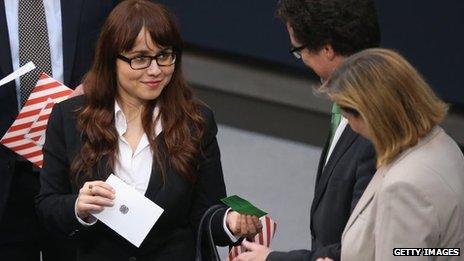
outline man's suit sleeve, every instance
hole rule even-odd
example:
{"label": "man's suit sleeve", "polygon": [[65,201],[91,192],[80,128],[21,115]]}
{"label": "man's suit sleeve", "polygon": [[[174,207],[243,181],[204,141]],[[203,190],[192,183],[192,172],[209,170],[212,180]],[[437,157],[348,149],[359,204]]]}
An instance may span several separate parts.
{"label": "man's suit sleeve", "polygon": [[306,261],[311,260],[312,256],[313,256],[313,252],[309,250],[305,250],[304,249],[300,250],[295,250],[287,252],[274,251],[270,253],[266,259],[266,261]]}
{"label": "man's suit sleeve", "polygon": [[66,157],[67,154],[66,149],[63,130],[63,118],[60,103],[54,106],[50,116],[46,133],[46,141],[43,148],[44,160],[44,164],[40,176],[41,189],[36,198],[36,206],[38,215],[43,224],[49,229],[67,235],[71,234],[81,227],[75,216],[74,205],[78,195],[72,194],[72,192],[69,175],[69,163]]}

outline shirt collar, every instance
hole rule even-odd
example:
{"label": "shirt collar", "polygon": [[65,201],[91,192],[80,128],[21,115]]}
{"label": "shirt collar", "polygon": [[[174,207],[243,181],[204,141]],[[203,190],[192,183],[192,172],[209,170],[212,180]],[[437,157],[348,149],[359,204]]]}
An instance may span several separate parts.
{"label": "shirt collar", "polygon": [[[117,101],[115,101],[114,108],[115,122],[115,126],[119,136],[123,136],[127,129],[127,123],[126,118],[122,110]],[[162,119],[161,115],[160,115],[155,125],[155,135],[158,136],[162,131],[163,130],[162,125]],[[156,105],[153,114],[153,119],[156,119],[159,113],[159,107],[160,106]]]}

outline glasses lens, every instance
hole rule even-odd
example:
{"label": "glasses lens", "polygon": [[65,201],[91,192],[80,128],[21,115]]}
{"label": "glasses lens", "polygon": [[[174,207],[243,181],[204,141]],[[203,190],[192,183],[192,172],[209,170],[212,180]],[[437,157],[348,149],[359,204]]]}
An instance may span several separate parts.
{"label": "glasses lens", "polygon": [[141,57],[136,57],[132,59],[131,60],[131,67],[134,69],[143,69],[149,67],[151,62],[151,58],[149,57],[143,56],[139,56]]}
{"label": "glasses lens", "polygon": [[176,57],[175,53],[163,53],[156,56],[156,58],[157,64],[160,66],[167,66],[171,65],[175,63]]}

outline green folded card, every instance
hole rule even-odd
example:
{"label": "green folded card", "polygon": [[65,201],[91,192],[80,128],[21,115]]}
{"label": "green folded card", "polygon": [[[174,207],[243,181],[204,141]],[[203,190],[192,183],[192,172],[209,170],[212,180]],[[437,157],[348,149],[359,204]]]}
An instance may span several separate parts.
{"label": "green folded card", "polygon": [[251,215],[259,217],[259,218],[267,214],[267,213],[259,209],[253,205],[248,201],[236,195],[235,195],[224,198],[220,200],[228,206],[233,210],[236,211],[241,214]]}

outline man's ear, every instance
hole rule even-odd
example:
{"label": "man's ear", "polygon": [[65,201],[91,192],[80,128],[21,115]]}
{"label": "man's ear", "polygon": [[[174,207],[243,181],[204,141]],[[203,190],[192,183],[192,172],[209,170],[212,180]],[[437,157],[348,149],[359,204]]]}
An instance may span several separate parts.
{"label": "man's ear", "polygon": [[326,44],[322,49],[322,51],[327,60],[332,61],[335,59],[336,55],[335,51],[334,50],[330,44]]}

